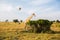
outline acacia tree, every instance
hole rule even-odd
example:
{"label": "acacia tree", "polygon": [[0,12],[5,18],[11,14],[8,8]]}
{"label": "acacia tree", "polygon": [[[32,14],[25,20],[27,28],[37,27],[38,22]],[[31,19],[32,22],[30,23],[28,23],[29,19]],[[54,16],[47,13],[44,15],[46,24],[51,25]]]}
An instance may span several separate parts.
{"label": "acacia tree", "polygon": [[39,26],[40,24],[40,28],[41,32],[45,32],[50,30],[50,21],[49,20],[45,20],[41,19],[39,20],[38,21]]}
{"label": "acacia tree", "polygon": [[8,22],[8,18],[7,20],[4,21],[7,22]]}
{"label": "acacia tree", "polygon": [[15,23],[20,21],[17,20],[19,19],[14,19],[13,22],[15,22]]}
{"label": "acacia tree", "polygon": [[[49,31],[50,29],[51,22],[48,20],[39,19],[39,20],[34,21],[30,21],[28,24],[32,27],[34,27],[32,29],[38,33],[43,32]],[[32,26],[33,25],[35,26]],[[34,28],[35,28],[35,29],[34,30]]]}

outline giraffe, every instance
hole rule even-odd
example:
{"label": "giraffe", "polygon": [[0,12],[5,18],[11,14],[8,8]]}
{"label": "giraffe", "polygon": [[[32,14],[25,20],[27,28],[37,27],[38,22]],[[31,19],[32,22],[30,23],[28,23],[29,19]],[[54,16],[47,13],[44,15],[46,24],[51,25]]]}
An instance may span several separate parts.
{"label": "giraffe", "polygon": [[20,24],[20,28],[22,29],[26,29],[26,23],[29,22],[32,17],[36,15],[35,14],[34,12],[32,15],[28,17],[25,21]]}

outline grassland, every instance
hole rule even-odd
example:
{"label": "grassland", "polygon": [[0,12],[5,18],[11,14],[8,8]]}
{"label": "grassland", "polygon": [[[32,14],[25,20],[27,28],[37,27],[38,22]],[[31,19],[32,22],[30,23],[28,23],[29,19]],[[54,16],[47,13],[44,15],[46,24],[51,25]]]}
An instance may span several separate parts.
{"label": "grassland", "polygon": [[40,34],[32,33],[22,33],[18,32],[20,33],[14,32],[0,32],[0,40],[60,40],[60,34],[48,34],[38,33]]}
{"label": "grassland", "polygon": [[[32,33],[20,32],[19,29],[19,25],[21,24],[10,22],[5,23],[7,22],[0,22],[0,40],[60,40],[60,34],[53,34],[41,33]],[[14,30],[16,31],[13,31]]]}

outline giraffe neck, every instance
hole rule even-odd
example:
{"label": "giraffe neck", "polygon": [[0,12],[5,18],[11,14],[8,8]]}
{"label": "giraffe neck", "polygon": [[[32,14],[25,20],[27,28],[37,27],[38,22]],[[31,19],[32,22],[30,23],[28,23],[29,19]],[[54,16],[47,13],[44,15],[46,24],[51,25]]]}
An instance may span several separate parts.
{"label": "giraffe neck", "polygon": [[31,15],[31,16],[27,18],[24,22],[25,23],[29,22],[30,20],[34,15]]}

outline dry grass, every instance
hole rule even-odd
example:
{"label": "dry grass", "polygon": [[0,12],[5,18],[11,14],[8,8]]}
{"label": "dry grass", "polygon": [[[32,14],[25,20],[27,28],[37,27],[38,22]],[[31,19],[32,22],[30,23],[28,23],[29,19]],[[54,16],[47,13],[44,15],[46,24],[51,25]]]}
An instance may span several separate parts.
{"label": "dry grass", "polygon": [[55,31],[60,32],[60,23],[56,22],[54,22],[51,26],[51,30]]}
{"label": "dry grass", "polygon": [[[39,33],[24,33],[19,31],[19,26],[20,24],[12,22],[6,22],[8,23],[4,22],[0,22],[0,40],[60,40],[60,34],[49,34],[45,33],[44,34],[42,33],[37,34]],[[14,30],[16,31],[13,31]]]}
{"label": "dry grass", "polygon": [[3,32],[1,33],[0,34],[0,40],[60,40],[60,34],[45,34],[41,33],[37,34],[33,33],[22,33],[18,32],[20,33],[14,32]]}
{"label": "dry grass", "polygon": [[0,22],[0,31],[5,30],[3,31],[8,31],[6,30],[11,31],[15,31],[17,28],[17,30],[21,29],[20,24],[19,23],[9,22]]}

